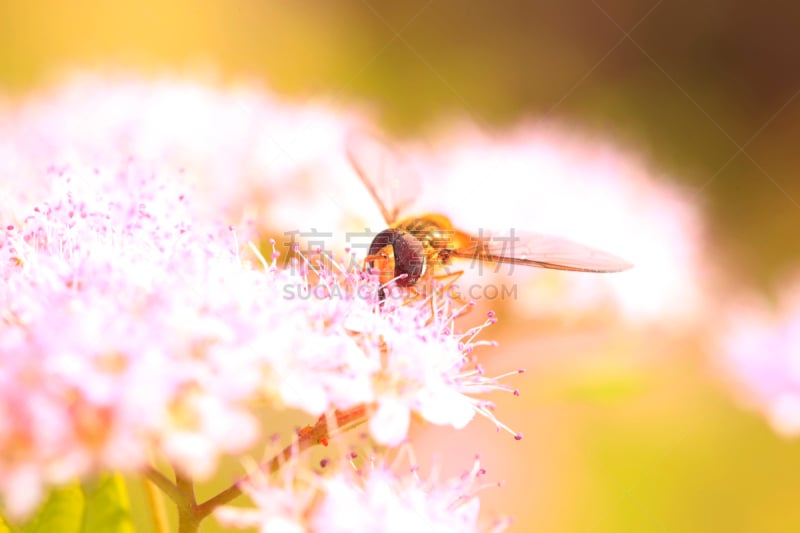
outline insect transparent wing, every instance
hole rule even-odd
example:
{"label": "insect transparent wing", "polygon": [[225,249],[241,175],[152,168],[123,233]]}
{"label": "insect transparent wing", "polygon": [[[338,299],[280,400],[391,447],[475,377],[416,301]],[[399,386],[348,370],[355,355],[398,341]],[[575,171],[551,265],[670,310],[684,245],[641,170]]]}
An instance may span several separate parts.
{"label": "insect transparent wing", "polygon": [[461,234],[459,247],[452,252],[452,256],[467,259],[530,266],[560,270],[601,273],[619,272],[630,269],[633,265],[627,261],[610,253],[562,238],[539,234],[513,231],[485,233],[475,236]]}
{"label": "insect transparent wing", "polygon": [[418,176],[408,164],[386,145],[373,136],[362,132],[351,132],[346,139],[346,150],[347,156],[355,171],[379,208],[387,224],[391,225],[398,220],[400,214],[408,208],[421,192],[421,182]]}

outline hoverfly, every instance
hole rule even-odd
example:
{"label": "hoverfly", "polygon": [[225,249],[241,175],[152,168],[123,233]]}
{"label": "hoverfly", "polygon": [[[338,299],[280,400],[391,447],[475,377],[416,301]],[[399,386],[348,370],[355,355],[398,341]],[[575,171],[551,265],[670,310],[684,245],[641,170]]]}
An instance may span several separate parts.
{"label": "hoverfly", "polygon": [[379,300],[385,300],[384,287],[393,282],[400,288],[412,289],[422,280],[452,278],[446,286],[456,281],[463,271],[437,276],[434,270],[450,263],[453,258],[499,264],[509,264],[578,272],[605,273],[621,272],[632,267],[630,263],[612,254],[561,238],[518,231],[513,237],[514,242],[509,245],[509,238],[495,234],[483,234],[476,236],[456,228],[446,216],[434,213],[400,218],[400,213],[408,207],[420,192],[413,173],[401,172],[402,163],[389,148],[372,136],[352,133],[347,139],[346,150],[349,162],[379,208],[388,228],[377,234],[371,242],[364,263],[372,272],[377,271],[380,285]]}

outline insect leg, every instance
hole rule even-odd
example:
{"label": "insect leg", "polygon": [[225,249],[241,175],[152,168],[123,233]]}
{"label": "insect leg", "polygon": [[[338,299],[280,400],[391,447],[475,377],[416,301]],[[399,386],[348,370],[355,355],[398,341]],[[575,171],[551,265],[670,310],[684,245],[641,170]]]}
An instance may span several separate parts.
{"label": "insect leg", "polygon": [[462,310],[458,312],[454,318],[466,314],[471,308],[468,302],[458,292],[454,290],[454,285],[464,273],[463,269],[462,270],[431,276],[431,285],[435,294],[448,295],[449,300],[456,302],[462,306]]}

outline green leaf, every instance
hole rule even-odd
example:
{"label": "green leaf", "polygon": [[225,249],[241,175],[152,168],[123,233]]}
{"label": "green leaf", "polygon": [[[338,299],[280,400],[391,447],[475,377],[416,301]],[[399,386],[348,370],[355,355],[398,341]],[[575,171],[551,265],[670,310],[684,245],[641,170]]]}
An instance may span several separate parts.
{"label": "green leaf", "polygon": [[[131,517],[127,493],[123,478],[117,474],[104,474],[93,482],[75,483],[52,490],[46,501],[31,520],[19,529],[22,533],[133,533],[134,529]],[[5,533],[17,530],[17,528],[10,529],[0,517],[0,533]]]}
{"label": "green leaf", "polygon": [[11,528],[2,516],[0,516],[0,533],[9,533],[11,532]]}
{"label": "green leaf", "polygon": [[130,508],[124,480],[120,474],[107,474],[102,476],[94,483],[84,485],[85,510],[81,527],[80,533],[106,532],[111,533],[133,533],[134,529],[130,513]]}
{"label": "green leaf", "polygon": [[42,505],[34,518],[22,527],[21,531],[25,533],[39,533],[58,532],[69,533],[78,532],[82,521],[84,509],[84,495],[79,484],[74,483],[69,485],[55,489],[51,491],[46,502]]}

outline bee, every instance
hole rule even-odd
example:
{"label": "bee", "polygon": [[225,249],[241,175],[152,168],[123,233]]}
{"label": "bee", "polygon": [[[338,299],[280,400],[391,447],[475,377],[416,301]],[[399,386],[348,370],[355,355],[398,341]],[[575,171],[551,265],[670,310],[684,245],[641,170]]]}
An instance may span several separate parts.
{"label": "bee", "polygon": [[366,270],[377,272],[380,284],[379,301],[385,300],[384,287],[393,282],[396,286],[413,290],[422,280],[448,280],[444,285],[449,286],[463,274],[463,270],[440,275],[435,273],[454,259],[463,259],[485,263],[518,265],[576,272],[607,273],[621,272],[631,268],[632,264],[612,254],[561,238],[512,230],[509,236],[482,232],[476,235],[457,229],[446,216],[436,213],[400,217],[401,212],[408,208],[420,191],[415,174],[406,170],[403,164],[388,147],[370,135],[352,134],[347,138],[346,151],[349,162],[381,212],[388,227],[373,237],[364,262]]}

